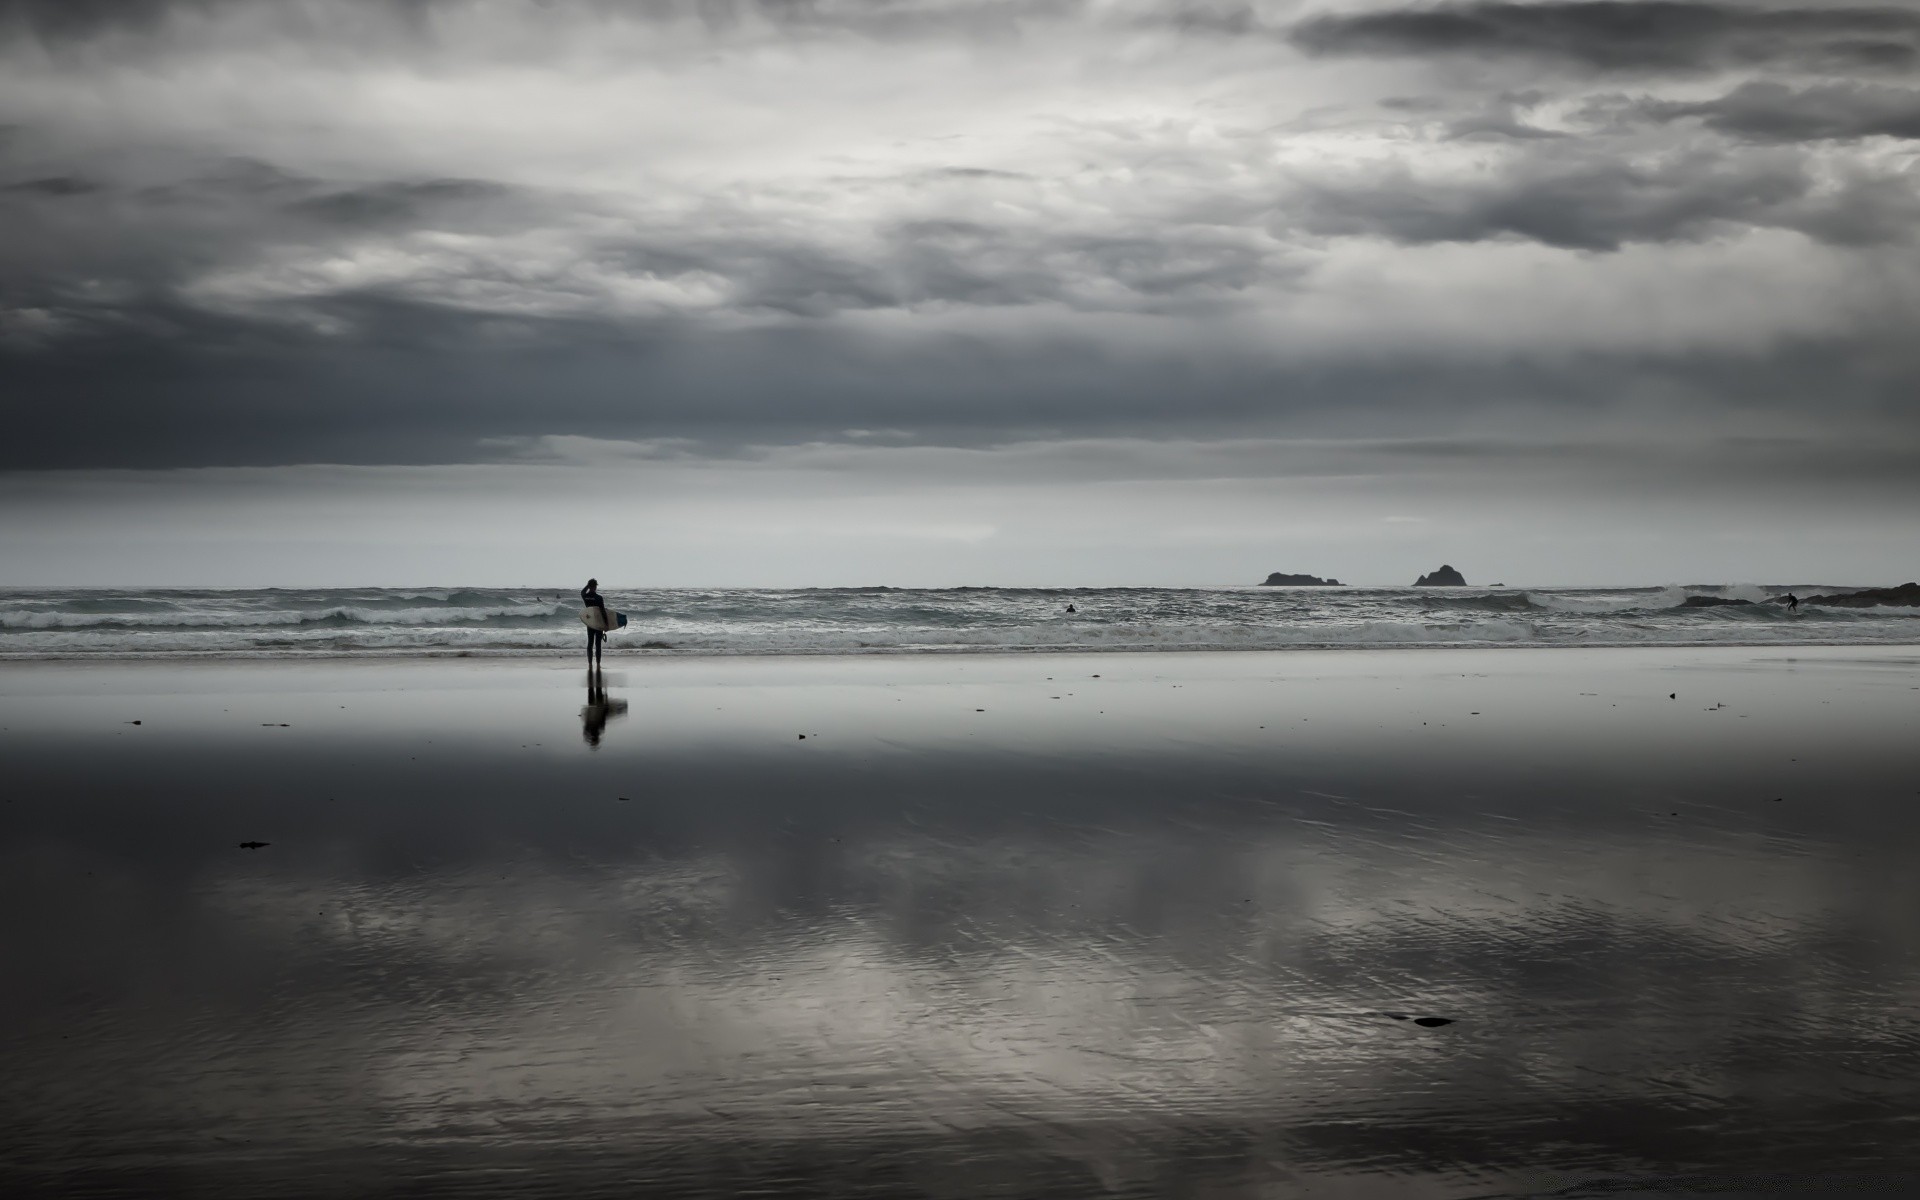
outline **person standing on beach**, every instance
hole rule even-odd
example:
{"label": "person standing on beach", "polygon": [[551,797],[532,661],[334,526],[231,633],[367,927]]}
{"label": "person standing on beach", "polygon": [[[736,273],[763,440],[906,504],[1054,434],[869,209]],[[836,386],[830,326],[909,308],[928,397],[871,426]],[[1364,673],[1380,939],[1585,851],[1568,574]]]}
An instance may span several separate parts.
{"label": "person standing on beach", "polygon": [[[596,608],[600,610],[603,626],[606,622],[606,609],[604,601],[597,591],[597,578],[591,578],[581,592],[583,606],[590,609]],[[588,657],[590,670],[597,666],[602,657],[605,635],[603,631],[588,627]]]}

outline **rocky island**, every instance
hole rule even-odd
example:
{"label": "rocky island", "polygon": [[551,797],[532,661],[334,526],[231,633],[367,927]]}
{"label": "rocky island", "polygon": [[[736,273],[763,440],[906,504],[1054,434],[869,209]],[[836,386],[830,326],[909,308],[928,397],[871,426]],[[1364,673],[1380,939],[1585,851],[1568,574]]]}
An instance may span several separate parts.
{"label": "rocky island", "polygon": [[1342,586],[1339,580],[1331,577],[1325,579],[1309,574],[1292,574],[1276,572],[1269,575],[1260,586]]}
{"label": "rocky island", "polygon": [[1920,607],[1920,582],[1910,582],[1893,587],[1864,589],[1856,592],[1830,595],[1816,595],[1805,598],[1801,603],[1828,606],[1853,607],[1897,606]]}
{"label": "rocky island", "polygon": [[1413,585],[1418,587],[1437,586],[1449,586],[1454,587],[1467,586],[1466,580],[1460,573],[1449,565],[1445,564],[1432,573],[1420,576]]}

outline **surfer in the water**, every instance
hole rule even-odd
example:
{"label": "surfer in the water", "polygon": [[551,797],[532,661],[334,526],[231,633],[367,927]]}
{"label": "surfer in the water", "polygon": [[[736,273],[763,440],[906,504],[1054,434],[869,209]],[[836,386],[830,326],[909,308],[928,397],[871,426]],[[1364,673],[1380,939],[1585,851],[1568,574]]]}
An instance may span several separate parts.
{"label": "surfer in the water", "polygon": [[[585,608],[600,608],[602,615],[602,624],[605,624],[606,605],[603,599],[597,591],[597,579],[590,579],[580,595]],[[597,665],[601,659],[605,637],[604,631],[588,627],[588,656],[590,668]]]}

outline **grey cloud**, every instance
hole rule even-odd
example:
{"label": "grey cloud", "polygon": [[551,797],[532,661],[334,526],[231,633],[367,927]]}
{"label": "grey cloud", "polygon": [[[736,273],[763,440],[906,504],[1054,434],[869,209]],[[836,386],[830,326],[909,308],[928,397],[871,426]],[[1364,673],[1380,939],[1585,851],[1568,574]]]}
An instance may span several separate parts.
{"label": "grey cloud", "polygon": [[[980,445],[1021,437],[1443,431],[1506,411],[1522,426],[1654,393],[1684,412],[1781,411],[1818,391],[1840,410],[1881,412],[1911,395],[1908,335],[1873,317],[1904,292],[1881,278],[1834,287],[1867,315],[1784,341],[1768,311],[1745,343],[1714,330],[1708,349],[1609,310],[1609,298],[1539,301],[1506,255],[1516,242],[1590,252],[1788,228],[1830,245],[1904,246],[1917,209],[1908,180],[1878,165],[1738,146],[1643,120],[1619,139],[1542,130],[1524,118],[1563,94],[1553,87],[1398,102],[1412,116],[1384,142],[1343,114],[1379,118],[1363,94],[1307,97],[1344,115],[1309,129],[1239,92],[1197,126],[1109,114],[1103,79],[1085,76],[1055,114],[996,110],[968,142],[890,141],[913,121],[866,123],[859,89],[793,128],[802,148],[769,166],[740,127],[782,119],[759,99],[716,119],[709,158],[698,111],[668,132],[590,121],[548,160],[538,124],[498,136],[468,109],[479,90],[535,69],[492,70],[515,20],[545,20],[584,44],[598,22],[759,11],[752,6],[590,5],[531,7],[331,0],[279,7],[221,1],[75,5],[0,1],[0,21],[75,51],[20,88],[53,87],[66,69],[127,81],[158,114],[44,107],[0,139],[0,467],[452,461],[488,456],[484,439],[690,437],[718,447],[828,438],[847,428],[903,429],[902,441]],[[786,27],[969,29],[1073,5],[787,6]],[[1393,309],[1438,269],[1500,310],[1446,329]],[[562,123],[580,105],[632,100],[595,61],[579,82],[550,62],[534,94]],[[196,89],[199,66],[223,64],[224,46],[246,47],[232,73],[271,98],[280,66],[294,79],[285,98],[227,123],[231,93]],[[1192,37],[1160,39],[1170,58],[1142,105],[1180,102],[1222,46]],[[1604,350],[1567,349],[1528,311],[1528,333],[1482,333],[1523,308],[1565,312],[1564,323],[1629,329]],[[317,44],[356,38],[408,68],[364,73],[356,57],[287,47],[315,14],[372,14],[310,30]],[[1780,279],[1794,261],[1748,263],[1737,246],[1709,265],[1642,267],[1694,292],[1696,269]],[[1029,33],[1009,73],[1051,78],[1078,43]],[[153,72],[115,57],[169,54],[160,30],[210,34]],[[734,68],[702,61],[687,94],[725,97]],[[349,98],[337,129],[317,129],[300,96]],[[950,121],[956,98],[989,105],[964,79],[929,103],[926,122]],[[1397,247],[1505,242],[1472,263]],[[807,69],[831,93],[844,66],[839,48]],[[1549,291],[1586,262],[1541,256]],[[404,102],[391,110],[368,101],[397,77]],[[1816,245],[1800,260],[1827,272],[1838,255]],[[1406,151],[1407,168],[1346,168]],[[467,16],[488,36],[440,37]],[[1258,22],[1195,18],[1223,33]],[[1438,10],[1506,20],[1487,5]],[[437,59],[409,37],[452,46]],[[393,166],[394,144],[422,149]]]}
{"label": "grey cloud", "polygon": [[1540,92],[1495,96],[1477,112],[1456,118],[1447,125],[1446,136],[1453,139],[1509,139],[1524,140],[1565,138],[1568,134],[1527,124],[1521,115],[1523,111],[1536,105],[1544,98]]}
{"label": "grey cloud", "polygon": [[691,25],[721,35],[740,36],[750,28],[779,37],[846,33],[885,43],[935,33],[993,41],[1017,36],[1024,24],[1037,20],[1068,18],[1086,13],[1085,0],[950,0],[944,3],[901,4],[886,0],[868,0],[822,5],[799,0],[537,0],[507,7],[478,0],[313,0],[301,4],[261,5],[255,0],[0,0],[0,38],[29,40],[59,52],[84,47],[146,48],[200,35],[209,23],[242,18],[251,39],[349,47],[367,55],[418,51],[435,45],[463,20],[535,37],[566,24],[633,25]]}
{"label": "grey cloud", "polygon": [[[347,340],[246,319],[163,308],[101,336],[67,339],[30,353],[0,354],[0,379],[11,435],[0,444],[0,469],[116,463],[158,467],[191,463],[442,462],[469,460],[479,439],[563,433],[608,437],[697,436],[716,445],[809,440],[852,426],[909,426],[921,439],[992,440],[1019,429],[1153,427],[1164,422],[1164,397],[1183,396],[1183,425],[1232,418],[1258,390],[1247,364],[1216,366],[1202,385],[1180,359],[1132,364],[1121,383],[1107,349],[1068,341],[1020,349],[977,338],[935,333],[905,344],[868,344],[824,329],[767,330],[720,336],[689,329],[647,329],[578,320],[522,322],[503,338],[464,315],[391,297],[357,296],[331,300],[364,335]],[[72,436],[75,408],[91,413],[87,436]]]}
{"label": "grey cloud", "polygon": [[0,19],[20,30],[48,38],[77,37],[104,30],[127,28],[149,28],[169,11],[208,6],[193,0],[0,0]]}
{"label": "grey cloud", "polygon": [[[1186,220],[1155,224],[1154,214],[1106,217],[1095,230],[1065,231],[1026,219],[994,225],[950,219],[881,219],[849,240],[789,227],[736,203],[710,197],[693,211],[633,211],[599,198],[466,178],[324,181],[253,159],[235,158],[197,168],[175,164],[163,180],[103,182],[72,175],[22,177],[0,191],[0,306],[51,314],[56,326],[104,328],[136,320],[175,324],[186,309],[221,307],[204,286],[224,273],[268,272],[278,257],[346,261],[378,239],[450,231],[486,236],[461,247],[430,246],[385,283],[339,282],[317,277],[260,284],[270,290],[247,298],[253,320],[235,325],[256,332],[272,321],[347,320],[379,298],[463,310],[475,321],[581,315],[602,306],[601,290],[635,281],[698,291],[697,301],[666,298],[642,321],[737,313],[819,318],[846,312],[931,305],[1001,306],[1046,303],[1077,311],[1181,311],[1249,286],[1275,267],[1256,234]],[[902,177],[905,186],[927,177],[964,188],[980,180],[1024,182],[1016,173],[953,168]],[[527,232],[556,242],[533,261],[510,243]]]}
{"label": "grey cloud", "polygon": [[1920,65],[1920,13],[1894,6],[1772,7],[1687,2],[1683,0],[1586,0],[1574,3],[1467,3],[1322,16],[1303,21],[1290,30],[1291,42],[1309,53],[1330,55],[1443,56],[1526,60],[1599,72],[1689,72],[1720,67],[1764,64],[1835,71],[1904,71]]}
{"label": "grey cloud", "polygon": [[[202,165],[178,159],[157,177],[109,179],[105,171],[92,176],[80,172],[0,181],[0,195],[12,195],[11,221],[45,224],[72,223],[98,228],[103,224],[132,228],[144,221],[188,217],[230,229],[232,220],[270,221],[290,216],[365,225],[399,217],[422,223],[475,213],[478,203],[510,200],[513,190],[491,181],[467,179],[401,179],[367,183],[323,181],[247,157],[228,157]],[[0,236],[0,248],[17,247],[24,238]],[[0,178],[19,171],[0,158]]]}
{"label": "grey cloud", "polygon": [[[0,390],[10,430],[0,467],[466,461],[489,454],[478,442],[559,434],[620,438],[696,437],[711,447],[831,438],[850,426],[901,428],[923,443],[989,444],[1013,437],[1222,433],[1282,427],[1298,433],[1444,429],[1505,404],[1529,409],[1541,395],[1570,411],[1597,411],[1656,382],[1698,396],[1735,392],[1756,408],[1793,404],[1817,387],[1843,411],[1904,395],[1913,364],[1896,352],[1880,378],[1859,369],[1890,354],[1884,330],[1864,328],[1784,353],[1508,357],[1479,364],[1434,348],[1280,360],[1243,348],[1134,350],[1095,323],[1011,340],[933,321],[876,338],[831,319],[846,312],[1023,306],[1097,317],[1110,310],[1202,320],[1221,297],[1286,269],[1234,228],[1165,225],[1104,233],[951,219],[895,222],[858,247],[804,238],[715,205],[689,223],[628,227],[565,244],[556,268],[486,256],[418,268],[386,282],[325,282],[305,292],[214,305],[189,286],[198,273],[292,244],[303,254],[349,252],[367,230],[567,231],[574,200],[470,179],[334,184],[244,160],[167,183],[6,193],[0,250],[11,264],[0,310],[34,311],[52,332],[0,350]],[[1309,193],[1291,217],[1322,233],[1356,232],[1405,240],[1513,235],[1596,249],[1638,237],[1693,235],[1751,212],[1707,200],[1755,188],[1781,213],[1807,197],[1795,156],[1779,155],[1757,176],[1708,161],[1643,180],[1565,155],[1500,178],[1483,193],[1420,188],[1404,175]],[[772,315],[780,320],[731,330],[698,312],[602,312],[586,268],[627,280],[720,280],[728,320]],[[1912,200],[1887,186],[1876,193],[1890,225]],[[544,310],[518,299],[571,289],[563,304]],[[92,414],[85,437],[73,436],[73,410]]]}
{"label": "grey cloud", "polygon": [[1858,485],[1903,495],[1920,492],[1920,437],[1887,432],[1871,445],[1829,434],[1768,437],[1580,434],[1543,438],[1489,434],[1374,439],[1238,437],[1215,440],[1125,438],[997,442],[966,446],[879,441],[847,434],[798,446],[740,446],[685,438],[635,441],[553,438],[500,439],[494,446],[511,462],[594,466],[633,462],[756,463],[783,470],[844,474],[901,486],[1070,485],[1128,481],[1392,479],[1400,483],[1496,485],[1522,490],[1551,485],[1570,492],[1630,485],[1640,496],[1683,494],[1703,486],[1761,491],[1782,480],[1832,493]]}
{"label": "grey cloud", "polygon": [[1822,84],[1798,89],[1773,81],[1752,81],[1715,100],[1690,103],[1647,101],[1640,110],[1660,120],[1698,118],[1711,129],[1747,140],[1774,143],[1856,139],[1877,136],[1920,140],[1920,89],[1853,83]]}
{"label": "grey cloud", "polygon": [[256,255],[294,247],[316,252],[349,237],[387,229],[479,230],[511,228],[528,214],[514,208],[517,194],[496,184],[469,180],[401,180],[370,184],[329,184],[252,160],[238,159],[157,182],[107,181],[68,176],[24,180],[0,187],[0,309],[45,313],[52,329],[66,333],[125,334],[142,329],[182,336],[204,336],[216,328],[254,340],[271,334],[272,320],[229,321],[190,294],[197,277]]}
{"label": "grey cloud", "polygon": [[358,228],[401,223],[419,223],[431,215],[443,220],[461,204],[482,203],[508,198],[512,191],[501,184],[475,180],[444,179],[421,181],[396,181],[324,191],[290,205],[290,211],[325,221]]}
{"label": "grey cloud", "polygon": [[0,386],[11,436],[0,443],[0,468],[454,462],[507,455],[512,440],[555,434],[627,439],[694,438],[714,454],[730,446],[845,440],[846,428],[900,428],[920,445],[991,445],[1018,438],[1242,436],[1264,432],[1327,437],[1369,432],[1437,436],[1486,425],[1510,436],[1610,411],[1640,395],[1662,398],[1643,426],[1728,418],[1727,396],[1739,396],[1743,422],[1794,412],[1813,393],[1827,399],[1821,423],[1837,435],[1870,424],[1909,425],[1913,361],[1872,329],[1754,353],[1548,355],[1469,362],[1439,351],[1381,349],[1368,357],[1268,363],[1247,354],[1132,353],[1089,337],[1057,337],[1020,345],[935,328],[909,339],[865,340],[824,325],[721,334],[692,327],[634,327],[577,319],[520,322],[504,328],[398,296],[360,295],[332,299],[353,337],[183,309],[159,309],[106,334],[57,342],[30,353],[0,354]]}
{"label": "grey cloud", "polygon": [[1861,175],[1824,190],[1804,159],[1782,153],[1770,157],[1685,154],[1642,165],[1582,150],[1563,155],[1541,155],[1515,160],[1483,178],[1424,182],[1403,165],[1348,180],[1303,183],[1299,202],[1275,218],[1321,235],[1378,236],[1408,244],[1518,238],[1574,250],[1614,251],[1629,243],[1700,240],[1739,226],[1786,228],[1841,245],[1906,240],[1920,211],[1920,200],[1903,177]]}
{"label": "grey cloud", "polygon": [[[13,36],[32,38],[48,45],[67,45],[105,37],[152,36],[174,18],[220,18],[254,6],[250,0],[0,0],[0,29],[11,29]],[[324,36],[328,23],[320,13],[323,7],[336,14],[350,12],[378,17],[395,28],[421,29],[435,11],[472,4],[473,0],[329,0],[324,4],[285,4],[272,17],[283,30]]]}
{"label": "grey cloud", "polygon": [[971,167],[946,167],[927,173],[934,178],[1000,180],[1030,180],[1032,176],[1026,173]]}
{"label": "grey cloud", "polygon": [[[1390,114],[1398,128],[1425,138],[1446,141],[1511,141],[1560,140],[1577,135],[1564,130],[1548,128],[1528,122],[1528,115],[1553,97],[1541,89],[1500,92],[1489,96],[1468,95],[1453,97],[1430,95],[1385,97],[1376,102],[1376,108]],[[1585,115],[1591,120],[1610,119],[1616,126],[1622,122],[1618,112],[1593,102]]]}
{"label": "grey cloud", "polygon": [[[1171,226],[1108,233],[1018,230],[967,222],[925,221],[901,224],[891,237],[915,301],[1001,305],[1048,302],[1092,309],[1123,307],[1131,310],[1190,309],[1182,300],[1203,304],[1207,297],[1243,289],[1285,270],[1241,231]],[[1129,298],[1124,304],[1097,294],[1106,285]]]}
{"label": "grey cloud", "polygon": [[0,191],[35,193],[50,196],[67,196],[82,195],[100,190],[101,184],[75,176],[53,176],[0,185]]}

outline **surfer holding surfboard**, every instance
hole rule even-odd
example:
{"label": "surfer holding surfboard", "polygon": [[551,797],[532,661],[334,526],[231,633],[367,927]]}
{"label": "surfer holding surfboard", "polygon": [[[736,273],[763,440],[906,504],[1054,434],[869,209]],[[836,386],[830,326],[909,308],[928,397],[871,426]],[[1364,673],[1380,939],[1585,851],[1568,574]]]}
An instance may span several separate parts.
{"label": "surfer holding surfboard", "polygon": [[597,591],[597,578],[590,578],[580,596],[585,607],[581,615],[588,630],[588,657],[590,669],[597,664],[602,654],[606,630],[609,626],[608,615],[604,601]]}
{"label": "surfer holding surfboard", "polygon": [[602,655],[605,635],[609,632],[626,626],[627,618],[624,614],[608,609],[597,590],[597,579],[590,579],[580,594],[584,606],[579,616],[589,631],[588,654],[590,668],[597,664]]}

